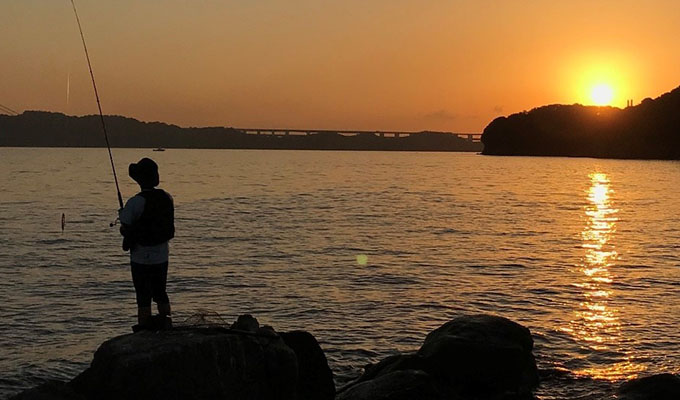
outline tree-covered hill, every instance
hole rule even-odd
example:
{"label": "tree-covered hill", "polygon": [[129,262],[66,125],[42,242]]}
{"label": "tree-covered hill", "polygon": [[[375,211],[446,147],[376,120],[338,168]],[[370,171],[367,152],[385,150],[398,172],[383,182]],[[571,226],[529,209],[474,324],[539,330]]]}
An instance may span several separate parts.
{"label": "tree-covered hill", "polygon": [[485,128],[482,138],[484,145],[483,154],[494,155],[569,156],[586,157],[656,159],[680,159],[680,87],[655,99],[645,99],[639,105],[622,109],[611,107],[606,107],[575,105],[550,105],[496,119]]}

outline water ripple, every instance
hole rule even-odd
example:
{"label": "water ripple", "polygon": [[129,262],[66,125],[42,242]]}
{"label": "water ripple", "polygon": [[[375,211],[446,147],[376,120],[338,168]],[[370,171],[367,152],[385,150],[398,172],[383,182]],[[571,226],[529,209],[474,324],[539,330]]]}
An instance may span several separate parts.
{"label": "water ripple", "polygon": [[[536,355],[543,379],[537,394],[541,399],[601,399],[609,397],[623,375],[643,368],[646,373],[677,372],[680,355],[680,281],[677,277],[680,237],[675,210],[680,209],[680,189],[662,182],[678,181],[677,163],[579,159],[479,157],[471,154],[225,151],[176,150],[176,159],[161,162],[162,184],[176,200],[177,235],[171,246],[169,287],[176,319],[181,321],[200,308],[216,311],[228,321],[245,312],[280,330],[307,329],[320,340],[340,386],[359,375],[364,367],[398,351],[416,351],[427,333],[457,315],[478,312],[507,316],[529,327],[534,334]],[[116,214],[107,170],[97,149],[72,149],[55,154],[43,149],[0,150],[0,171],[13,179],[0,179],[0,246],[0,321],[0,397],[51,379],[69,379],[86,367],[98,345],[108,337],[129,332],[135,317],[135,301],[126,256],[121,252],[118,231],[107,227]],[[116,159],[122,168],[148,154],[144,150],[116,150]],[[40,164],[41,157],[50,157],[53,172],[27,167]],[[130,180],[121,179],[122,192],[129,195],[138,190]],[[61,233],[60,216],[66,214],[65,231]]]}

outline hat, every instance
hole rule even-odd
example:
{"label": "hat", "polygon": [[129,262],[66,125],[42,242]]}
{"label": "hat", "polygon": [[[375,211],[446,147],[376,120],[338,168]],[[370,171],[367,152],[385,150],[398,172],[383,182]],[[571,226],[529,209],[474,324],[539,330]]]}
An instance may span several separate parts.
{"label": "hat", "polygon": [[152,160],[146,157],[141,159],[138,163],[131,163],[129,166],[129,176],[139,184],[143,188],[153,188],[159,184],[158,165]]}

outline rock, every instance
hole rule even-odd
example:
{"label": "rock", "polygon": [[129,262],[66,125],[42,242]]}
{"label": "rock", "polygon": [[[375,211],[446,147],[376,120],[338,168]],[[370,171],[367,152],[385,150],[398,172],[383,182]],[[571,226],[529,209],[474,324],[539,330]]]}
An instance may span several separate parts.
{"label": "rock", "polygon": [[675,400],[680,399],[680,377],[672,374],[660,374],[647,377],[636,379],[623,384],[618,390],[619,400]]}
{"label": "rock", "polygon": [[259,323],[256,318],[249,314],[239,315],[236,322],[231,325],[231,329],[239,330],[244,331],[256,333],[260,328]]}
{"label": "rock", "polygon": [[538,372],[533,354],[533,340],[528,329],[506,318],[487,315],[474,315],[455,318],[429,334],[417,355],[423,359],[423,369],[440,380],[448,383],[456,392],[466,396],[481,396],[493,397],[503,393],[512,393],[522,398],[529,394],[538,384]]}
{"label": "rock", "polygon": [[50,381],[31,389],[27,390],[11,398],[11,400],[84,400],[84,397],[75,392],[69,384],[61,381]]}
{"label": "rock", "polygon": [[187,327],[156,331],[147,330],[114,338],[103,343],[96,352],[90,367],[69,383],[51,382],[19,394],[14,398],[24,400],[165,399],[215,399],[332,400],[335,394],[333,377],[324,354],[315,338],[309,333],[302,331],[279,334],[270,326],[261,327],[256,319],[249,315],[243,315],[229,328],[211,324],[201,317],[199,327]]}
{"label": "rock", "polygon": [[370,380],[365,381],[352,386],[337,397],[337,400],[411,400],[415,399],[422,400],[457,400],[457,397],[452,397],[447,395],[438,388],[438,383],[424,371],[407,369],[391,372]]}
{"label": "rock", "polygon": [[[110,399],[215,399],[332,400],[335,394],[332,372],[318,343],[311,334],[301,331],[278,334],[272,327],[261,327],[254,317],[242,315],[230,330],[220,326],[206,327],[188,327],[123,335],[104,342],[97,351],[90,367],[69,383],[51,383],[17,395],[17,399],[57,400]],[[507,400],[532,399],[531,391],[538,383],[537,368],[532,354],[533,342],[529,330],[505,318],[485,315],[457,317],[429,334],[417,352],[389,357],[367,368],[363,376],[336,397],[340,400],[401,400],[412,399],[435,400]]]}
{"label": "rock", "polygon": [[297,360],[294,352],[278,337],[267,337],[251,334],[234,334],[225,329],[215,328],[199,329],[188,328],[155,332],[145,331],[136,334],[124,335],[104,342],[96,352],[91,367],[73,380],[72,384],[77,391],[92,399],[188,399],[227,398],[250,399],[296,399],[295,387],[297,380]]}
{"label": "rock", "polygon": [[293,331],[291,332],[279,333],[286,345],[294,351],[298,362],[298,384],[297,386],[298,400],[333,400],[335,397],[335,387],[333,379],[333,374],[329,366],[325,355],[319,344],[316,340],[310,333],[303,331]]}
{"label": "rock", "polygon": [[[478,399],[532,399],[532,390],[538,385],[538,372],[532,352],[533,348],[533,340],[528,329],[505,318],[486,315],[473,315],[459,317],[445,324],[428,335],[420,349],[415,353],[388,357],[375,365],[368,367],[363,375],[341,396],[344,400],[363,399],[366,391],[389,392],[388,383],[399,383],[394,389],[397,393],[406,392],[406,382],[413,382],[425,393],[435,396],[443,393],[445,398]],[[402,371],[410,371],[410,380],[406,379],[402,382],[396,382],[394,373]],[[420,371],[426,375],[413,375],[413,371]],[[360,385],[365,389],[359,390]]]}
{"label": "rock", "polygon": [[354,383],[359,383],[380,377],[396,371],[411,370],[423,370],[424,366],[422,358],[414,354],[399,354],[395,355],[389,356],[376,364],[370,365],[365,368],[365,373]]}
{"label": "rock", "polygon": [[243,315],[232,325],[234,329],[208,325],[202,317],[200,327],[187,327],[156,331],[143,331],[114,338],[103,343],[96,352],[91,366],[69,383],[52,382],[24,392],[14,398],[25,400],[146,399],[278,399],[282,400],[333,399],[335,391],[332,374],[319,344],[311,334],[301,331],[284,334],[287,342],[270,326],[261,327],[256,319],[249,315]]}

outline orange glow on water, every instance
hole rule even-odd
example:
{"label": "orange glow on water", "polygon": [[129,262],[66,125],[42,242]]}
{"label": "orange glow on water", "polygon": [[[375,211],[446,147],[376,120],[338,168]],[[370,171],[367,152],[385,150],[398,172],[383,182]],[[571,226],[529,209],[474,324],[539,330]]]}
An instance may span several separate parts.
{"label": "orange glow on water", "polygon": [[[569,327],[564,329],[582,343],[584,347],[594,352],[607,351],[618,351],[622,340],[621,324],[618,310],[609,304],[614,294],[611,287],[616,278],[611,271],[618,258],[615,239],[616,228],[618,221],[617,214],[619,210],[614,207],[612,198],[615,193],[606,174],[602,173],[594,173],[590,175],[591,185],[587,193],[586,224],[581,234],[582,246],[584,250],[583,262],[579,267],[580,281],[573,285],[582,290],[582,300],[575,311],[575,316]],[[575,371],[575,374],[593,378],[613,381],[634,377],[645,368],[637,364],[629,356],[623,361],[596,367],[588,367]]]}
{"label": "orange glow on water", "polygon": [[592,377],[598,379],[614,380],[631,379],[637,378],[638,374],[645,371],[645,367],[636,363],[630,359],[624,361],[613,365],[593,368],[588,368],[578,371],[579,375]]}

